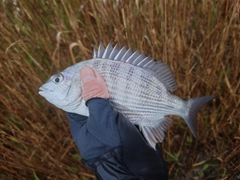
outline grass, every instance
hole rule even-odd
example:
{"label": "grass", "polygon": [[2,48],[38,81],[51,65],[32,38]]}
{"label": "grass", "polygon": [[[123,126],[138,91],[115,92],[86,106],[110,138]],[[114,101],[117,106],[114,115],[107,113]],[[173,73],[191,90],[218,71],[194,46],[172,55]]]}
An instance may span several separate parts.
{"label": "grass", "polygon": [[240,167],[240,114],[239,110],[240,96],[240,53],[239,49],[240,45],[240,0],[202,1],[195,0],[173,1],[121,1],[117,4],[114,0],[110,0],[106,2],[89,0],[85,1],[36,1],[18,0],[15,4],[11,1],[0,1],[0,35],[1,39],[0,48],[0,92],[0,111],[1,115],[0,128],[0,179],[94,179],[93,175],[80,162],[80,157],[71,137],[68,123],[64,112],[54,107],[37,94],[39,86],[53,74],[76,62],[91,58],[92,48],[97,46],[101,40],[105,45],[110,41],[124,45],[131,46],[167,63],[173,71],[179,86],[175,94],[185,98],[207,95],[215,95],[216,99],[209,103],[198,115],[198,124],[197,128],[198,140],[194,139],[187,126],[181,119],[175,117],[167,132],[165,140],[161,145],[164,150],[164,156],[169,164],[169,173],[170,179],[239,179]]}

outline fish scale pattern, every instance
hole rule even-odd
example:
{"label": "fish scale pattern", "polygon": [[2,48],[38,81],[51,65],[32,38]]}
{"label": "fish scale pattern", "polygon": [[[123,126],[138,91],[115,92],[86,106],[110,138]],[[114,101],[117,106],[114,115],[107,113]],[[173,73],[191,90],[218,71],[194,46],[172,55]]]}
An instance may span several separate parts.
{"label": "fish scale pattern", "polygon": [[[172,99],[173,94],[169,93],[165,87],[158,79],[154,77],[147,71],[141,68],[132,65],[127,63],[123,63],[118,61],[105,60],[101,59],[94,59],[85,61],[80,64],[75,64],[83,67],[87,66],[91,67],[97,70],[102,75],[105,80],[110,94],[111,102],[116,110],[121,112],[132,122],[141,126],[153,126],[157,123],[153,121],[158,121],[166,115],[172,114],[172,109],[176,109],[174,104],[169,103],[169,99]],[[76,67],[78,69],[82,67]],[[182,105],[185,103],[179,103]]]}

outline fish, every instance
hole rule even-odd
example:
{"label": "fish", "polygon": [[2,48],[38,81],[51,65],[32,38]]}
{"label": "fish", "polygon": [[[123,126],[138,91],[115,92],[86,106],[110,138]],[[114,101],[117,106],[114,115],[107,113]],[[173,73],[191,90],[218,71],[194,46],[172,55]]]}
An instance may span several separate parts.
{"label": "fish", "polygon": [[179,116],[184,119],[194,137],[196,137],[196,131],[197,113],[201,110],[202,106],[214,98],[212,95],[186,99],[180,98],[172,93],[178,88],[173,73],[167,64],[161,61],[145,55],[145,53],[140,53],[139,50],[133,51],[131,47],[128,50],[125,45],[121,48],[118,42],[114,47],[111,42],[105,48],[101,42],[98,49],[93,48],[93,54],[91,59],[79,62],[54,75],[45,83],[39,89],[39,94],[52,104],[66,112],[74,113],[86,116],[89,116],[89,111],[82,96],[82,90],[80,80],[80,70],[85,67],[91,67],[100,73],[104,79],[110,95],[109,101],[113,108],[125,116],[129,121],[138,126],[149,145],[155,149],[155,144],[163,141],[167,130],[172,121],[170,115]]}

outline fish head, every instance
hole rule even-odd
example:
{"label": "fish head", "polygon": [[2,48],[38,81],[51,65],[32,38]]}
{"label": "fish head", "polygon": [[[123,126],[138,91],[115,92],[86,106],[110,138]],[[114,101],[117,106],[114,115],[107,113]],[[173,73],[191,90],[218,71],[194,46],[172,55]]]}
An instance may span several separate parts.
{"label": "fish head", "polygon": [[39,88],[39,94],[52,104],[59,108],[63,109],[64,111],[69,112],[75,113],[88,116],[88,109],[85,105],[85,102],[82,97],[82,91],[80,79],[80,73],[73,73],[75,72],[68,68],[67,69],[59,73],[55,74],[45,83]]}

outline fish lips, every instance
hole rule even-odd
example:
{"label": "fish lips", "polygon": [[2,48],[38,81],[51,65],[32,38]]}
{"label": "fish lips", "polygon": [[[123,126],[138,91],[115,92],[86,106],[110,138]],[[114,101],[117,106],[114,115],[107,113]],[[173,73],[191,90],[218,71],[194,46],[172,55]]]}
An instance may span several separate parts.
{"label": "fish lips", "polygon": [[42,96],[44,96],[44,94],[52,93],[53,91],[46,88],[42,86],[39,88],[39,90],[38,94]]}

